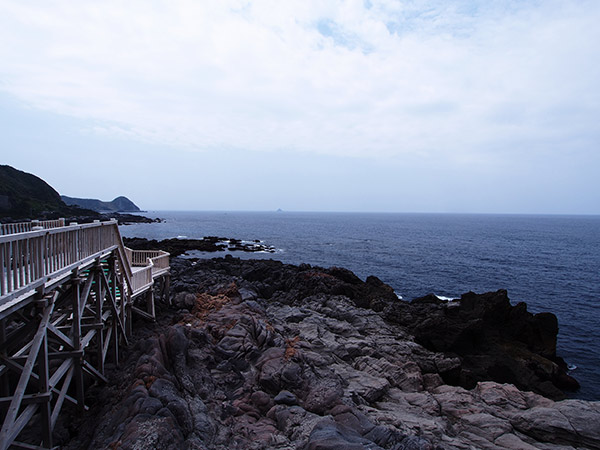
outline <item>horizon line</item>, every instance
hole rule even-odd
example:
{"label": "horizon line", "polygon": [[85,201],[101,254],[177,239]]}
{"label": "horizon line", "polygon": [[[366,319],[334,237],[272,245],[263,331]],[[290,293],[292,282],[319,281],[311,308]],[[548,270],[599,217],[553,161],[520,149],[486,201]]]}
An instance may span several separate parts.
{"label": "horizon line", "polygon": [[418,215],[467,215],[510,216],[570,216],[599,217],[600,213],[574,213],[526,212],[478,212],[426,211],[387,211],[333,210],[297,210],[275,209],[258,209],[254,210],[234,209],[229,210],[227,209],[218,210],[214,209],[147,209],[136,212],[123,212],[126,213],[133,213],[137,214],[159,212],[183,212],[224,213],[299,213],[322,214],[395,214]]}

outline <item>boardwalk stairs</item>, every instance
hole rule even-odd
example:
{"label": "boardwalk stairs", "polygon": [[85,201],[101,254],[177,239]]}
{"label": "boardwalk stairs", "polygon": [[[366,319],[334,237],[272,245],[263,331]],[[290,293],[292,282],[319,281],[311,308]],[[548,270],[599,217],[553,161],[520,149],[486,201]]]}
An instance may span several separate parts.
{"label": "boardwalk stairs", "polygon": [[[134,314],[150,321],[155,319],[155,297],[168,302],[169,276],[169,254],[163,251],[136,251],[124,247],[116,220],[79,225],[75,223],[66,225],[63,219],[52,221],[39,221],[0,225],[0,415],[2,422],[0,433],[0,450],[11,448],[53,448],[53,430],[64,403],[71,403],[81,410],[86,410],[85,399],[86,387],[95,382],[106,382],[104,367],[108,360],[118,365],[120,349],[131,339]],[[37,442],[31,442],[31,436],[37,434]]]}

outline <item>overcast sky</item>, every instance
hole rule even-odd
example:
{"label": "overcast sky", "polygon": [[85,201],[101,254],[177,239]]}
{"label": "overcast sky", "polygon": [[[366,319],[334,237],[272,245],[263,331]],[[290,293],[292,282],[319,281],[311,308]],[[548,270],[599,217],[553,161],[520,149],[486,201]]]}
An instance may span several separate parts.
{"label": "overcast sky", "polygon": [[413,212],[600,213],[600,0],[368,1],[207,1],[56,1],[0,0],[0,137],[2,162],[42,177],[63,195],[109,200],[123,194],[145,209],[224,210],[382,211]]}

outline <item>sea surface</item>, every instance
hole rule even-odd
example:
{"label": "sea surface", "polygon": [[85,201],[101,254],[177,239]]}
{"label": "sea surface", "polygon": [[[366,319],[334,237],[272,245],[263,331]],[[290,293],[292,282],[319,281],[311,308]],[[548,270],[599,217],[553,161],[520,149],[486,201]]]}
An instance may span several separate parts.
{"label": "sea surface", "polygon": [[[200,238],[207,236],[217,236],[251,241],[257,239],[276,248],[276,253],[233,253],[240,258],[270,258],[293,264],[306,263],[325,267],[336,266],[346,267],[363,279],[374,274],[394,288],[397,294],[406,300],[432,293],[444,298],[458,298],[462,293],[473,291],[479,293],[507,288],[512,304],[525,301],[530,312],[552,311],[558,318],[560,327],[557,353],[566,360],[583,388],[572,397],[600,401],[600,216],[563,216],[337,213],[266,212],[189,212],[151,211],[143,215],[165,219],[165,223],[135,224],[121,227],[122,236],[161,239],[177,237]],[[194,252],[194,256],[211,258],[225,254]]]}

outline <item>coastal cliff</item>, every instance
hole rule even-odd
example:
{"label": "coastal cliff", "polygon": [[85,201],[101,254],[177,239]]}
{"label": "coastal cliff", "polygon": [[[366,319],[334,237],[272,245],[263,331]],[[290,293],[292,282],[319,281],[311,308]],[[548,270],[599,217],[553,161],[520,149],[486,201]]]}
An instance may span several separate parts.
{"label": "coastal cliff", "polygon": [[551,314],[532,315],[523,304],[511,306],[505,290],[481,295],[469,293],[457,301],[443,302],[431,295],[410,303],[398,300],[392,289],[373,276],[363,281],[346,269],[288,265],[274,261],[244,260],[229,257],[210,260],[172,259],[172,305],[163,307],[157,324],[136,323],[135,342],[131,345],[122,368],[112,368],[109,384],[91,391],[92,408],[86,415],[67,418],[56,427],[66,448],[325,449],[447,449],[494,448],[519,449],[600,448],[600,403],[578,400],[552,400],[563,396],[561,388],[576,386],[556,356],[556,323]]}

